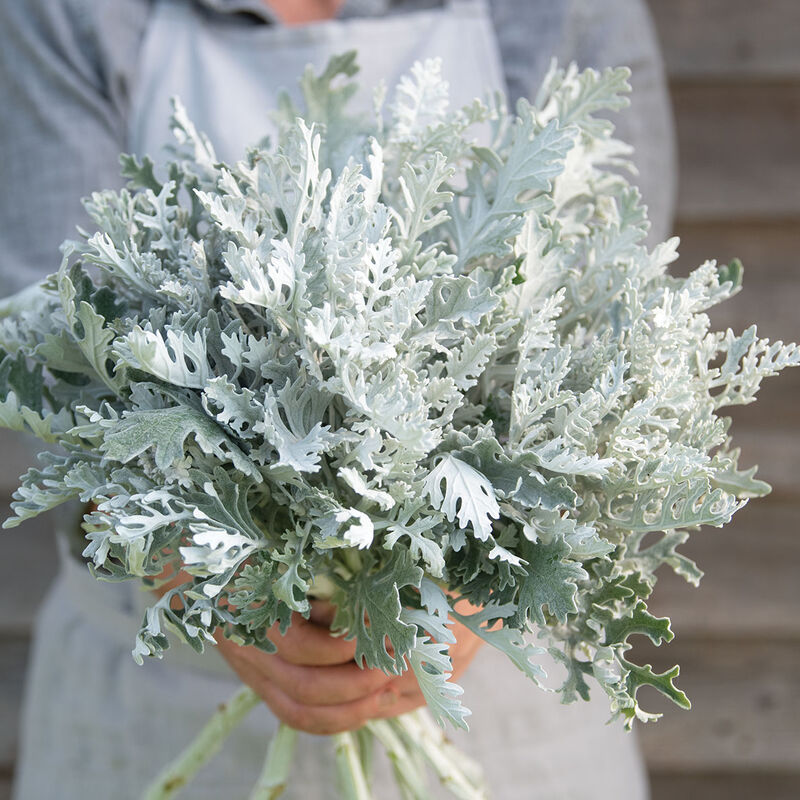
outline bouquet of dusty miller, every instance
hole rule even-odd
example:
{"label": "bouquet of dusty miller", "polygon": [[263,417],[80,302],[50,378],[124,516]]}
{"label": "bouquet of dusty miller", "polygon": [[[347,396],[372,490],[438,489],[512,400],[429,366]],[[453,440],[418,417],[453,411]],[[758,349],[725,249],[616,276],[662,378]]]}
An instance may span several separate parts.
{"label": "bouquet of dusty miller", "polygon": [[[99,230],[65,246],[62,267],[37,288],[4,302],[0,324],[0,423],[59,446],[23,477],[8,527],[74,498],[94,506],[84,517],[85,558],[98,579],[139,579],[154,588],[183,568],[186,582],[165,592],[146,613],[132,655],[162,657],[171,631],[200,652],[220,629],[232,640],[271,651],[270,627],[285,628],[319,596],[336,604],[332,632],[356,641],[356,662],[392,674],[413,670],[434,721],[466,726],[460,688],[450,681],[451,621],[458,620],[539,684],[546,678],[536,658],[547,650],[566,671],[557,689],[566,703],[587,696],[593,680],[625,723],[653,718],[637,703],[637,690],[649,684],[685,708],[688,699],[673,683],[678,667],[662,674],[629,660],[630,636],[642,633],[657,644],[672,638],[668,620],[651,616],[645,604],[663,564],[696,584],[701,572],[676,549],[698,525],[723,525],[746,501],[770,488],[739,467],[720,408],[751,402],[762,379],[800,361],[798,347],[758,339],[756,330],[713,332],[705,312],[740,289],[741,266],[705,263],[684,279],[667,275],[678,240],[646,248],[647,212],[623,175],[631,152],[599,113],[624,107],[628,70],[551,69],[536,98],[508,114],[499,97],[452,111],[438,62],[414,65],[385,110],[380,89],[372,116],[350,113],[355,57],[350,53],[301,78],[305,109],[283,100],[275,114],[279,135],[226,166],[177,103],[172,123],[177,141],[163,180],[150,159],[121,158],[129,189],[94,193],[85,206]],[[404,798],[429,798],[424,763],[461,799],[486,797],[478,770],[454,750],[429,715],[417,712],[333,737],[342,796],[370,798],[371,740],[386,747]],[[258,700],[246,687],[216,713],[199,737],[149,788],[147,798],[170,798]],[[286,783],[295,733],[283,725],[270,745],[253,798],[276,798]],[[489,132],[486,146],[475,145],[476,125]]]}

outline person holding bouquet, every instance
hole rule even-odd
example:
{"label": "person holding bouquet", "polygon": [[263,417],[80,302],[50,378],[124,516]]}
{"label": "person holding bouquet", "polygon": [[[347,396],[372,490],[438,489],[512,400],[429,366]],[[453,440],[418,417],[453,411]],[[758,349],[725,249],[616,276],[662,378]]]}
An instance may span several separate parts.
{"label": "person holding bouquet", "polygon": [[[355,48],[366,84],[382,79],[390,86],[418,59],[441,58],[454,108],[493,91],[507,92],[509,103],[534,93],[552,57],[584,66],[630,65],[633,69],[634,109],[620,121],[619,137],[633,144],[656,241],[668,233],[674,192],[674,154],[670,116],[657,44],[643,3],[623,0],[489,0],[297,0],[120,0],[112,5],[70,0],[8,0],[0,10],[0,88],[4,191],[0,204],[0,295],[10,294],[56,270],[58,245],[86,221],[78,199],[101,187],[120,187],[119,152],[158,155],[168,142],[169,98],[179,95],[196,125],[208,134],[220,158],[231,161],[274,128],[269,114],[282,88],[291,91],[307,62],[319,70],[331,56]],[[220,646],[200,656],[179,646],[163,660],[137,667],[128,654],[146,603],[133,585],[95,583],[82,563],[78,508],[61,533],[62,569],[38,621],[26,696],[21,754],[15,791],[16,800],[136,797],[149,776],[186,741],[240,678],[261,696],[266,706],[247,720],[190,789],[194,798],[243,796],[259,769],[265,743],[281,720],[312,735],[354,729],[370,719],[403,713],[425,703],[411,673],[397,678],[359,668],[353,661],[354,643],[328,635],[333,609],[321,603],[278,641],[278,653],[270,655],[220,639]],[[622,788],[626,798],[646,798],[646,783],[634,738],[606,725],[606,701],[562,708],[554,697],[518,688],[525,678],[459,625],[452,654],[455,673],[473,699],[473,730],[459,742],[470,753],[480,754],[498,798],[557,797],[611,798]],[[310,735],[303,739],[290,797],[322,799],[333,797],[328,750]],[[373,99],[366,93],[356,101],[368,112]]]}

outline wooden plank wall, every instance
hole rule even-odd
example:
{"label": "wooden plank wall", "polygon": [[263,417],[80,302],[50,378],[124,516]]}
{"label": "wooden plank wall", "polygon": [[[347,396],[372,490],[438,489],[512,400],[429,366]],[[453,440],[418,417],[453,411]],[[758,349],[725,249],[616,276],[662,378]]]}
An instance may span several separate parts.
{"label": "wooden plank wall", "polygon": [[[653,605],[673,617],[676,642],[659,650],[638,649],[658,669],[683,664],[682,685],[695,702],[689,714],[653,704],[666,712],[663,720],[640,731],[651,776],[654,799],[788,800],[800,796],[800,594],[798,590],[800,493],[800,416],[796,399],[800,394],[799,370],[765,386],[759,403],[736,412],[734,433],[743,447],[744,462],[762,464],[762,476],[774,485],[774,495],[745,508],[728,529],[703,531],[685,549],[709,573],[697,591],[668,575],[660,581]],[[755,320],[767,336],[800,341],[800,8],[799,0],[649,0],[663,45],[675,109],[680,158],[680,182],[677,232],[684,242],[678,270],[687,271],[710,256],[725,261],[737,255],[745,262],[745,291],[714,316],[718,325],[741,328]],[[5,603],[0,627],[0,800],[7,798],[17,745],[17,720],[33,610],[55,574],[55,555],[47,518],[4,535],[0,579]],[[0,440],[0,513],[4,517],[9,494],[15,484],[16,442],[3,435]]]}
{"label": "wooden plank wall", "polygon": [[[758,403],[735,412],[733,434],[742,446],[744,464],[760,463],[762,476],[774,485],[772,496],[749,504],[725,530],[705,529],[684,548],[708,574],[696,591],[673,576],[664,576],[655,591],[654,607],[672,617],[676,640],[662,649],[639,647],[639,654],[661,669],[682,664],[681,684],[695,704],[691,712],[680,712],[653,701],[665,718],[639,732],[649,768],[654,799],[787,800],[800,797],[800,510],[800,369],[765,383]],[[745,266],[744,291],[712,317],[719,326],[740,329],[755,321],[766,337],[797,341],[800,337],[800,4],[795,0],[649,0],[664,52],[675,111],[680,163],[677,232],[683,241],[678,271],[684,272],[708,258],[741,258]]]}

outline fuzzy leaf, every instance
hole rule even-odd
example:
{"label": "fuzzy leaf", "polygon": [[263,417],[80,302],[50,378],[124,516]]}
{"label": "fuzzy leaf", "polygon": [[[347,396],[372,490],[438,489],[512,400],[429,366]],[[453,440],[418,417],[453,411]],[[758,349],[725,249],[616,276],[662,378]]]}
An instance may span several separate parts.
{"label": "fuzzy leaf", "polygon": [[471,713],[460,703],[460,697],[463,693],[463,689],[449,680],[452,672],[452,665],[446,644],[432,642],[428,636],[419,637],[415,647],[409,652],[409,662],[434,720],[443,726],[448,722],[457,727],[467,730],[466,717]]}
{"label": "fuzzy leaf", "polygon": [[186,439],[191,435],[203,452],[214,455],[221,461],[231,463],[244,474],[260,478],[257,468],[213,421],[201,413],[184,405],[150,411],[126,411],[120,422],[109,429],[101,446],[102,450],[107,457],[125,464],[149,449],[154,448],[156,466],[163,471],[169,470],[173,464],[184,456]]}
{"label": "fuzzy leaf", "polygon": [[567,621],[568,615],[577,612],[578,582],[588,577],[584,569],[578,563],[568,560],[570,548],[564,541],[556,538],[550,544],[526,542],[521,543],[520,551],[527,564],[525,568],[527,575],[521,584],[517,601],[519,607],[512,620],[517,625],[523,625],[528,619],[543,627],[547,624],[543,610],[546,605],[550,615],[562,623]]}
{"label": "fuzzy leaf", "polygon": [[[388,674],[399,674],[406,669],[405,658],[416,645],[416,626],[402,622],[399,590],[407,586],[418,586],[422,577],[422,570],[415,566],[408,553],[397,549],[392,552],[391,559],[377,569],[371,568],[375,563],[374,557],[366,556],[361,571],[349,580],[336,579],[347,601],[338,604],[332,627],[333,632],[342,632],[346,639],[356,639],[355,662],[362,666],[381,669]],[[393,647],[391,655],[386,645]]]}
{"label": "fuzzy leaf", "polygon": [[[486,477],[463,461],[446,453],[439,463],[430,473],[425,481],[424,492],[429,497],[434,508],[442,510],[448,520],[452,521],[458,516],[459,527],[463,529],[470,525],[474,534],[478,539],[485,540],[491,535],[492,527],[491,518],[499,518],[499,509],[493,487]],[[442,491],[442,482],[445,486],[444,495]]]}

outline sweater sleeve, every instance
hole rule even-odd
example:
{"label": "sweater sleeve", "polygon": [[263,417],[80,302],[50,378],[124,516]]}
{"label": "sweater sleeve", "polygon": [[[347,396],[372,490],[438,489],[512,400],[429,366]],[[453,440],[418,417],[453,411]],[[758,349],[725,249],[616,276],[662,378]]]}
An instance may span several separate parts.
{"label": "sweater sleeve", "polygon": [[56,270],[60,261],[58,248],[63,239],[75,236],[75,226],[88,223],[80,199],[98,188],[117,188],[120,184],[118,157],[125,145],[127,105],[139,45],[150,9],[147,0],[117,0],[113,3],[96,3],[89,0],[3,0],[0,7],[0,187],[0,296],[14,292]]}

